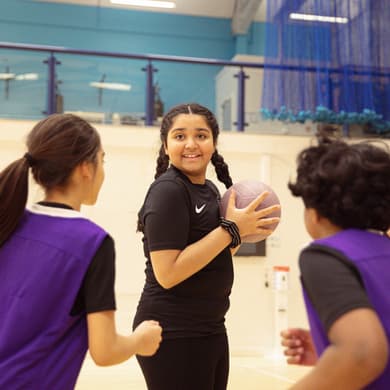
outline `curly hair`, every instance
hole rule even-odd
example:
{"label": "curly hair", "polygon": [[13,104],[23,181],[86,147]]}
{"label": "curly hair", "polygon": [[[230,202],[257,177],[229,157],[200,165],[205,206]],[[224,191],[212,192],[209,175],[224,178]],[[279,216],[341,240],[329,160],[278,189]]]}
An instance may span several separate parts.
{"label": "curly hair", "polygon": [[390,154],[388,146],[383,143],[384,147],[380,147],[368,141],[352,144],[348,144],[341,140],[333,140],[322,138],[317,146],[312,146],[305,149],[297,156],[297,178],[295,183],[290,182],[288,186],[294,196],[302,197],[305,207],[316,209],[318,213],[342,229],[353,228],[386,231],[390,226]]}

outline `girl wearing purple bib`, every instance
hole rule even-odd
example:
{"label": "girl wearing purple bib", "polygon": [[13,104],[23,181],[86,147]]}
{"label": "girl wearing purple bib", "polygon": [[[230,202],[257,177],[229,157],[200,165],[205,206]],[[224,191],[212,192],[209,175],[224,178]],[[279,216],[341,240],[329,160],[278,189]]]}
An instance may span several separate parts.
{"label": "girl wearing purple bib", "polygon": [[301,252],[299,261],[304,297],[311,331],[300,329],[289,329],[281,333],[288,363],[315,366],[310,372],[291,388],[295,390],[361,389],[386,390],[390,388],[390,369],[389,354],[390,332],[390,239],[386,233],[390,226],[390,154],[388,146],[381,147],[369,142],[348,144],[340,140],[333,141],[326,139],[320,139],[319,145],[310,147],[301,152],[298,158],[297,181],[288,185],[293,195],[302,197],[305,207],[305,226],[314,241]]}
{"label": "girl wearing purple bib", "polygon": [[[67,114],[55,114],[41,121],[32,129],[27,138],[27,153],[0,172],[0,386],[1,390],[16,389],[69,390],[74,388],[87,348],[97,365],[110,365],[120,363],[135,354],[150,356],[157,350],[161,339],[161,328],[156,321],[144,321],[130,336],[117,335],[115,324],[115,298],[114,294],[115,258],[114,243],[111,237],[100,227],[82,216],[80,209],[82,204],[91,205],[95,203],[104,178],[103,161],[104,154],[97,131],[81,118]],[[28,174],[30,168],[34,179],[44,190],[44,199],[27,210]]]}

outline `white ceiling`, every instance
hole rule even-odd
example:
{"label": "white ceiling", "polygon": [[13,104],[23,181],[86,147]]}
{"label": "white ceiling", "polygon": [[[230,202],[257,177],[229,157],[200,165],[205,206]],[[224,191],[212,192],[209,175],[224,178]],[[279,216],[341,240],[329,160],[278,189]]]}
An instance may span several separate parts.
{"label": "white ceiling", "polygon": [[[176,8],[172,9],[165,9],[149,8],[132,6],[116,5],[111,3],[110,0],[36,0],[34,1],[57,3],[65,3],[83,5],[98,7],[104,7],[119,8],[159,12],[174,13],[190,15],[215,17],[228,18],[232,18],[235,4],[235,0],[176,0]],[[254,20],[259,21],[265,21],[265,7],[266,1],[264,0],[260,4],[259,8],[255,16]]]}

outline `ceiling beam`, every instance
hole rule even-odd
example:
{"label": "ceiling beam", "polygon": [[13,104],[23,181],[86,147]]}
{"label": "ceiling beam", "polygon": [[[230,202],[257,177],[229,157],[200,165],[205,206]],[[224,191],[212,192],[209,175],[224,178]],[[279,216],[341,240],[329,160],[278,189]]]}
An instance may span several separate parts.
{"label": "ceiling beam", "polygon": [[232,31],[234,35],[246,34],[262,1],[266,0],[235,0],[235,5],[232,20]]}

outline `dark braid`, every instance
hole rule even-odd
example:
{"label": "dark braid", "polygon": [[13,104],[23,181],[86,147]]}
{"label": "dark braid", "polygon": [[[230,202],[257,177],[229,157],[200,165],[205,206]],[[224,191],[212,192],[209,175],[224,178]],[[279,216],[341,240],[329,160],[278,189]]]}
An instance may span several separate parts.
{"label": "dark braid", "polygon": [[223,157],[219,154],[217,150],[216,149],[214,153],[212,156],[211,161],[215,168],[218,180],[224,183],[226,188],[228,188],[232,186],[233,182],[230,175],[228,166],[225,162]]}
{"label": "dark braid", "polygon": [[156,179],[164,173],[168,169],[169,163],[169,157],[166,155],[164,145],[161,145],[158,158],[157,159],[157,163],[156,170],[154,178]]}
{"label": "dark braid", "polygon": [[[160,132],[161,147],[159,151],[159,155],[157,159],[157,163],[155,175],[156,179],[168,169],[169,163],[168,157],[166,156],[165,147],[167,144],[167,139],[168,133],[171,128],[176,117],[181,114],[194,114],[203,116],[212,131],[215,146],[217,143],[219,132],[219,127],[216,119],[213,113],[207,108],[196,103],[189,103],[187,104],[181,104],[174,107],[168,112],[165,115],[162,121]],[[221,159],[223,164],[223,158]],[[218,179],[219,175],[217,175]]]}
{"label": "dark braid", "polygon": [[144,230],[144,225],[142,221],[142,215],[141,217],[143,210],[143,206],[139,212],[138,211],[138,216],[136,232],[142,232],[143,234]]}
{"label": "dark braid", "polygon": [[[166,172],[169,166],[169,158],[165,152],[165,148],[167,144],[167,137],[176,117],[181,114],[191,114],[200,115],[204,117],[212,132],[214,145],[217,145],[218,136],[220,131],[218,123],[213,113],[205,107],[196,103],[190,103],[186,104],[180,104],[170,109],[170,111],[165,114],[160,129],[160,137],[161,145],[158,156],[155,174],[154,178],[156,179],[165,172]],[[219,180],[225,184],[226,188],[229,188],[232,184],[232,180],[229,173],[228,167],[223,158],[216,150],[212,157],[211,161],[215,168],[218,180]],[[138,215],[137,231],[143,232],[144,227],[142,220],[142,214],[143,210],[141,209]]]}
{"label": "dark braid", "polygon": [[[159,155],[157,159],[157,165],[155,174],[154,178],[156,179],[164,173],[168,169],[169,163],[169,159],[165,152],[164,144],[163,146],[162,144],[159,151]],[[142,207],[138,214],[137,227],[136,231],[139,232],[144,232],[144,226],[142,218],[143,209]]]}
{"label": "dark braid", "polygon": [[159,151],[159,155],[157,159],[157,164],[154,178],[156,179],[164,173],[168,169],[169,165],[169,158],[165,152],[165,147],[167,143],[167,137],[168,133],[172,126],[175,118],[179,115],[184,113],[188,114],[188,105],[178,105],[180,106],[173,107],[163,118],[160,130],[160,136],[161,146]]}
{"label": "dark braid", "polygon": [[[174,107],[164,116],[161,126],[160,133],[160,139],[162,144],[159,153],[155,175],[155,179],[164,173],[168,169],[169,161],[165,151],[165,147],[167,144],[167,135],[173,124],[175,117],[181,114],[194,114],[203,116],[205,119],[212,132],[214,143],[216,146],[220,130],[218,123],[213,113],[207,108],[196,103],[190,103],[186,104],[181,104]],[[227,189],[232,185],[232,180],[229,173],[228,167],[221,155],[220,156],[217,151],[213,155],[211,161],[215,168],[218,180],[224,183]]]}

